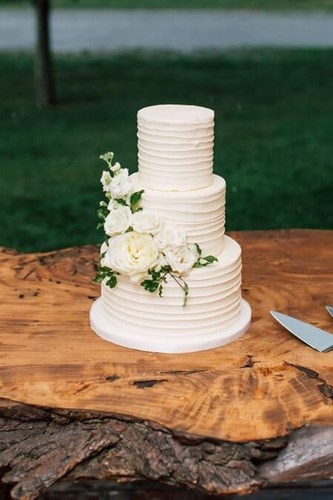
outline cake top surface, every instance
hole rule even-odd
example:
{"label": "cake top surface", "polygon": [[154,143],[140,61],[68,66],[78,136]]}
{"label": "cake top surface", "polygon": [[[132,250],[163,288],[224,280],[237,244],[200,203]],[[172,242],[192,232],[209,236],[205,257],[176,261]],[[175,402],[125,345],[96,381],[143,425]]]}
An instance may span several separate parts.
{"label": "cake top surface", "polygon": [[214,111],[208,108],[199,106],[187,105],[163,104],[165,105],[158,105],[142,108],[138,113],[138,119],[155,123],[165,123],[188,124],[199,124],[211,122],[214,118]]}

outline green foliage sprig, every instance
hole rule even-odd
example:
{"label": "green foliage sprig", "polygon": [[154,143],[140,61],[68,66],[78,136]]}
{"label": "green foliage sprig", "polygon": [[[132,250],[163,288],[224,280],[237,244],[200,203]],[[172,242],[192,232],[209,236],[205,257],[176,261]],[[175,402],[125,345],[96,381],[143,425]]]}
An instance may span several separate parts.
{"label": "green foliage sprig", "polygon": [[[141,284],[144,289],[152,293],[158,291],[159,296],[162,297],[163,295],[163,283],[167,283],[166,282],[169,275],[182,289],[184,293],[184,298],[182,306],[185,306],[187,302],[189,291],[189,287],[185,280],[180,274],[173,271],[170,265],[164,265],[157,271],[153,269],[148,272],[148,277]],[[204,267],[218,261],[216,257],[210,255],[208,256],[202,257],[202,250],[198,244],[195,244],[196,249],[198,256],[197,260],[193,266],[195,268]]]}
{"label": "green foliage sprig", "polygon": [[107,281],[104,283],[110,288],[114,288],[117,284],[117,273],[111,269],[105,266],[99,266],[99,269],[95,276],[94,275],[93,281],[96,283],[100,283],[106,279]]}

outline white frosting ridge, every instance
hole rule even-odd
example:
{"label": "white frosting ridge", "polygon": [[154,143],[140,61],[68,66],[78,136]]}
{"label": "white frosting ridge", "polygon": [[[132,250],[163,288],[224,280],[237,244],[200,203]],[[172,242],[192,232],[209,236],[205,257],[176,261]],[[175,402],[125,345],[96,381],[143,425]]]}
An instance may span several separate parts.
{"label": "white frosting ridge", "polygon": [[225,202],[226,184],[223,178],[216,175],[212,177],[213,182],[210,186],[196,190],[181,192],[174,191],[170,192],[159,191],[147,188],[142,186],[138,174],[133,174],[131,178],[133,182],[135,190],[144,189],[141,205],[143,208],[149,210],[162,217],[173,225],[177,225],[185,230],[187,235],[187,241],[190,245],[196,243],[200,245],[205,255],[211,254],[216,255],[220,253],[223,249],[225,225]]}
{"label": "white frosting ridge", "polygon": [[219,256],[218,262],[206,267],[193,269],[186,279],[189,289],[189,294],[186,306],[182,307],[184,295],[182,289],[171,279],[164,285],[163,298],[159,297],[157,293],[149,293],[139,285],[133,283],[126,277],[118,276],[118,285],[113,289],[109,289],[103,282],[102,293],[104,310],[111,323],[134,334],[158,332],[174,337],[181,334],[206,335],[220,330],[237,320],[240,312],[241,290],[241,247],[229,237],[225,236],[225,244],[223,252]]}
{"label": "white frosting ridge", "polygon": [[202,142],[211,142],[214,138],[214,122],[209,126],[200,127],[196,126],[189,128],[175,126],[171,129],[166,128],[162,129],[155,126],[149,127],[144,126],[140,120],[140,129],[138,125],[138,129],[137,136],[139,140],[147,141],[152,144],[159,143],[160,139],[167,138],[168,144],[176,144],[187,143],[199,144]]}
{"label": "white frosting ridge", "polygon": [[211,124],[212,120],[214,120],[214,111],[205,107],[190,105],[164,104],[142,108],[138,112],[138,118],[145,124],[152,125],[173,126],[186,126],[198,124]]}
{"label": "white frosting ridge", "polygon": [[214,112],[209,109],[196,106],[174,105],[162,105],[143,108],[138,113],[138,167],[140,183],[143,187],[167,191],[178,191],[182,192],[209,186],[212,182],[214,135]]}

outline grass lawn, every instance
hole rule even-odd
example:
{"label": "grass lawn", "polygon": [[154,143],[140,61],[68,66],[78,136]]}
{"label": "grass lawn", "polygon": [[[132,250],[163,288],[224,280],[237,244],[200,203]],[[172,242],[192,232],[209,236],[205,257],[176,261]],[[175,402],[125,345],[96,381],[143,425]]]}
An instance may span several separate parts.
{"label": "grass lawn", "polygon": [[[150,9],[169,9],[173,8],[178,9],[184,8],[189,9],[246,9],[275,10],[279,11],[284,10],[333,10],[333,0],[139,0],[54,0],[51,2],[54,7],[85,8],[96,8],[101,7],[135,9],[141,8]],[[27,0],[0,0],[0,5],[11,6],[29,5],[31,3]]]}
{"label": "grass lawn", "polygon": [[227,207],[227,230],[299,227],[333,228],[333,50],[291,51],[262,50],[198,56],[132,54],[96,56],[86,55],[56,58],[56,72],[60,104],[52,110],[37,110],[33,101],[32,57],[24,54],[0,54],[0,216],[2,224],[0,244],[26,251],[44,250],[96,242],[102,237],[96,231],[95,209],[101,196],[99,181],[103,164],[98,155],[109,150],[116,152],[116,159],[133,171],[136,167],[136,112],[141,107],[158,103],[189,103],[212,107],[216,112],[215,171],[226,179],[228,188]]}

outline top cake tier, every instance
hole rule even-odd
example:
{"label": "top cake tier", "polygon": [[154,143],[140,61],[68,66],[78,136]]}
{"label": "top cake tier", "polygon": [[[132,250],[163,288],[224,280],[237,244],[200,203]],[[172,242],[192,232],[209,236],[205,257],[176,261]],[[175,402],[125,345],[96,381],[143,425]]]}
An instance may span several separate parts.
{"label": "top cake tier", "polygon": [[211,185],[213,181],[214,114],[212,110],[203,107],[186,105],[158,105],[141,109],[138,113],[138,160],[139,182],[144,187],[165,191],[186,191],[203,188]]}

